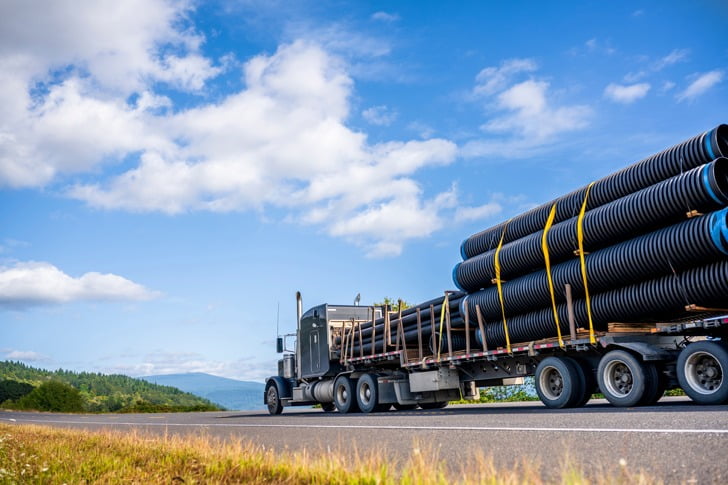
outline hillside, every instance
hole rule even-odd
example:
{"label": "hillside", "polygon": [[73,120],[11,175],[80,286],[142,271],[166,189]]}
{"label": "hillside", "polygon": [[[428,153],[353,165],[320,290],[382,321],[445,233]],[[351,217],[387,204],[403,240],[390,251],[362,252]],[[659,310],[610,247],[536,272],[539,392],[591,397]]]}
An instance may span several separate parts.
{"label": "hillside", "polygon": [[168,386],[172,386],[184,391],[202,397],[231,410],[254,410],[263,408],[263,398],[264,384],[256,382],[243,381],[216,376],[204,373],[188,373],[184,374],[177,374],[146,376],[140,378],[153,383]]}
{"label": "hillside", "polygon": [[23,407],[24,403],[20,402],[16,389],[23,389],[22,393],[29,394],[27,383],[37,390],[43,383],[60,382],[77,390],[82,400],[82,410],[92,412],[202,411],[219,409],[207,400],[175,388],[156,384],[122,375],[106,375],[98,373],[76,372],[62,370],[50,371],[31,367],[21,363],[5,361],[0,363],[0,390],[7,390],[5,394],[0,394],[0,404],[4,407]]}

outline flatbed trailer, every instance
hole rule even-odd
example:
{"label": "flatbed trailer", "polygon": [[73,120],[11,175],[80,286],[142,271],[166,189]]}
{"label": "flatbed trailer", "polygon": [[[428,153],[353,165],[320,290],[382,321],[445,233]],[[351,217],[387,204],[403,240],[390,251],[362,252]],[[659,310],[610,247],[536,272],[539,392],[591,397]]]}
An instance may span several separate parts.
{"label": "flatbed trailer", "polygon": [[[578,328],[572,323],[569,335],[489,349],[486,341],[471,339],[471,326],[466,317],[464,329],[451,328],[447,317],[439,322],[439,333],[448,337],[430,349],[418,317],[416,342],[408,342],[396,316],[390,322],[388,308],[321,304],[302,314],[301,299],[298,293],[297,332],[278,338],[278,351],[284,354],[279,363],[278,375],[267,378],[263,401],[272,415],[280,414],[284,407],[320,404],[325,412],[373,412],[394,409],[432,409],[445,407],[449,401],[463,399],[478,400],[479,388],[523,383],[525,377],[533,376],[536,392],[543,403],[550,408],[582,407],[595,392],[600,392],[615,406],[649,405],[659,400],[667,389],[681,388],[697,404],[720,404],[728,402],[728,381],[724,378],[728,367],[728,317],[698,318],[701,310],[716,310],[696,308],[696,319],[690,321],[633,325],[611,324],[608,331],[597,332]],[[381,349],[363,352],[361,325],[383,316],[390,326]],[[465,350],[453,351],[451,333],[465,332]],[[295,338],[294,349],[286,349],[287,338]],[[473,330],[482,322],[472,324]]]}

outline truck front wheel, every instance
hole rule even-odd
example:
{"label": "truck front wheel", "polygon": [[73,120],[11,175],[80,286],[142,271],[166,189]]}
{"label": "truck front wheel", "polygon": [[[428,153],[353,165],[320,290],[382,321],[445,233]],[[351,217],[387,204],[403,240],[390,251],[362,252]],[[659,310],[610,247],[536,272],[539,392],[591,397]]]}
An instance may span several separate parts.
{"label": "truck front wheel", "polygon": [[355,392],[356,386],[355,382],[350,377],[345,375],[337,377],[334,384],[334,403],[338,412],[343,414],[358,411],[357,400]]}
{"label": "truck front wheel", "polygon": [[728,369],[728,350],[722,345],[716,342],[702,341],[690,344],[680,352],[677,362],[677,375],[680,386],[693,401],[700,404],[721,404],[728,401],[728,385],[725,374]]}
{"label": "truck front wheel", "polygon": [[283,408],[278,389],[276,383],[270,382],[266,391],[266,404],[270,415],[278,415],[282,413]]}

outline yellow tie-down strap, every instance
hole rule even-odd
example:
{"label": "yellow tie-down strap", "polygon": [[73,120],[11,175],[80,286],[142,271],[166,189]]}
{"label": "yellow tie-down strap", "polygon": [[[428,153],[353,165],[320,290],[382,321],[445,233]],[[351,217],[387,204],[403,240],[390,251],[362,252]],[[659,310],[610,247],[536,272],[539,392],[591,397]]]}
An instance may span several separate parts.
{"label": "yellow tie-down strap", "polygon": [[[440,321],[439,328],[439,336],[437,344],[437,361],[440,360],[442,344],[443,328],[445,317],[446,308],[449,304],[449,296],[446,292],[445,295],[442,306],[441,311]],[[434,342],[434,335],[433,340]]]}
{"label": "yellow tie-down strap", "polygon": [[557,331],[557,334],[560,347],[564,347],[560,326],[560,322],[557,309],[553,282],[551,270],[548,242],[547,237],[555,219],[557,206],[555,203],[552,207],[545,226],[542,237],[542,249],[544,256],[547,279],[550,293],[551,300],[554,319]]}
{"label": "yellow tie-down strap", "polygon": [[508,353],[512,353],[510,339],[505,312],[503,290],[502,292],[501,269],[499,258],[507,228],[510,220],[505,223],[505,225],[497,248],[495,254],[495,259],[494,263],[495,269],[495,277],[501,308],[502,317],[506,341],[507,351]]}
{"label": "yellow tie-down strap", "polygon": [[596,344],[593,323],[587,277],[587,271],[585,259],[585,253],[583,245],[583,240],[584,236],[583,231],[583,221],[585,214],[590,190],[594,183],[593,181],[586,189],[584,200],[578,217],[577,226],[578,251],[579,255],[584,288],[586,309],[589,323],[589,336],[591,344]]}

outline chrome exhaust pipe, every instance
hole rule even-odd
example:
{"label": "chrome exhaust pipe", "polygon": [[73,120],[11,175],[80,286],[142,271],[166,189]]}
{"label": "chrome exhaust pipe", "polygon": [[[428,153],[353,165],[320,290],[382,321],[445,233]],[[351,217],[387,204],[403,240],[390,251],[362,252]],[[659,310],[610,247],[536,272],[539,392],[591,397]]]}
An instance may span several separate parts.
{"label": "chrome exhaust pipe", "polygon": [[300,383],[301,377],[301,332],[302,308],[302,299],[301,292],[297,290],[296,295],[297,310],[296,313],[297,317],[296,338],[296,378]]}

